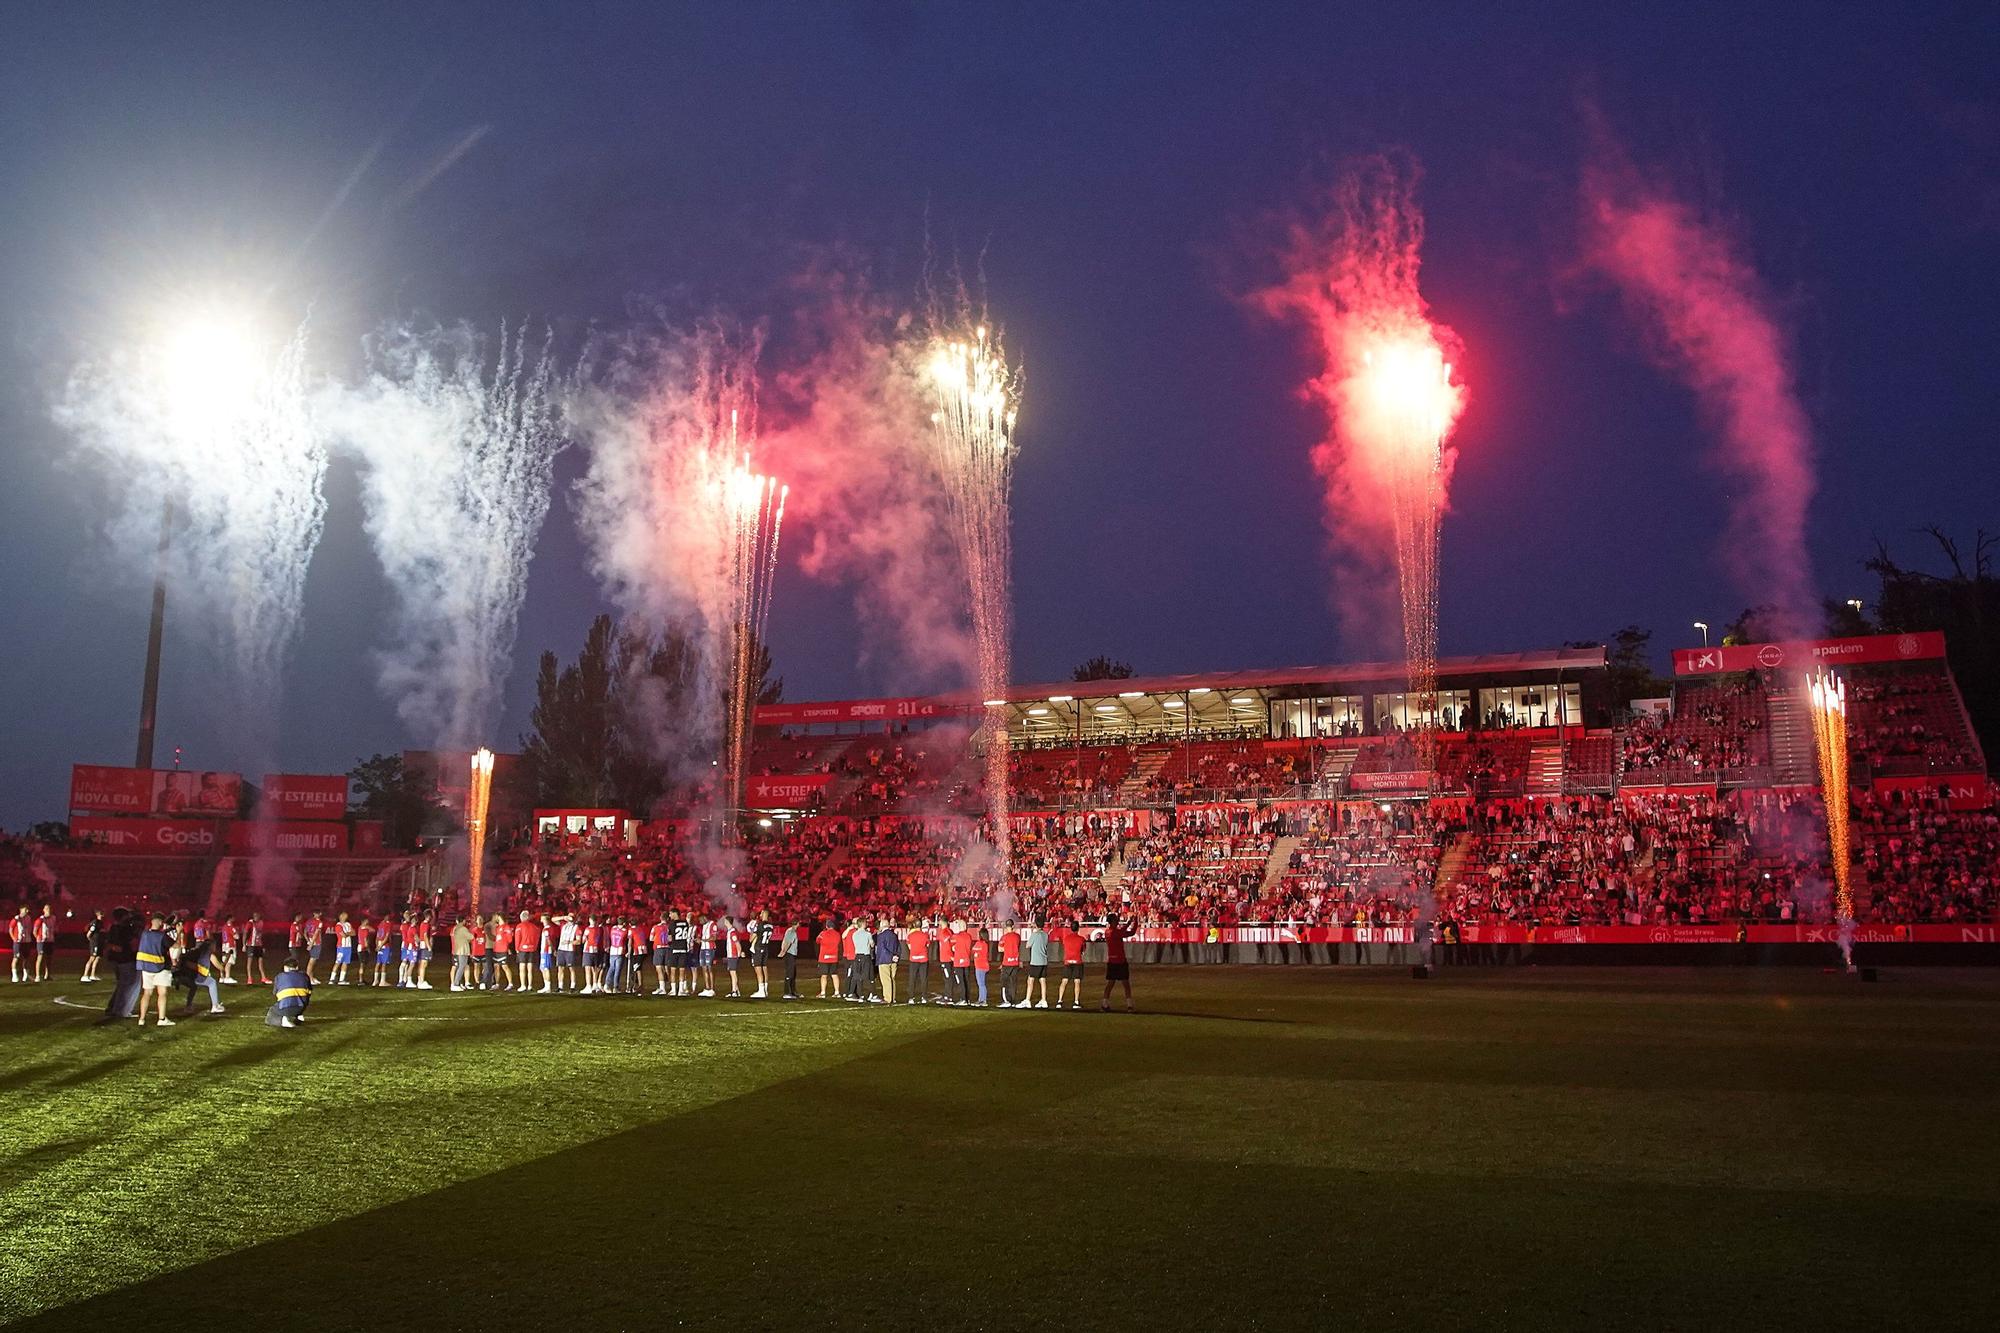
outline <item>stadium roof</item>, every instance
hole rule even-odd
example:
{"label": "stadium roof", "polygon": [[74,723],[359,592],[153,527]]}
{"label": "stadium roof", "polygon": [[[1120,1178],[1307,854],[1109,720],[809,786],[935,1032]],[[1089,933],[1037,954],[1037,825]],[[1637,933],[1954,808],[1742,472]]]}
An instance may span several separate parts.
{"label": "stadium roof", "polygon": [[[1116,694],[1120,693],[1175,694],[1202,687],[1214,690],[1274,689],[1325,684],[1363,684],[1406,679],[1407,667],[1402,660],[1155,676],[1012,686],[1006,696],[1009,702],[1035,701],[1054,695]],[[1437,667],[1439,679],[1464,676],[1601,668],[1607,663],[1603,646],[1440,658]]]}
{"label": "stadium roof", "polygon": [[[1408,670],[1401,660],[1014,685],[1002,696],[1010,708],[1010,726],[1031,706],[1044,716],[1081,700],[1123,699],[1126,713],[1149,712],[1148,705],[1132,701],[1201,697],[1189,712],[1208,726],[1227,719],[1210,714],[1238,696],[1253,695],[1260,706],[1276,691],[1295,695],[1319,686],[1357,687],[1405,680]],[[914,720],[977,712],[983,701],[970,692],[914,698],[849,700],[763,705],[757,709],[756,725],[801,725]],[[1437,664],[1440,683],[1476,677],[1518,677],[1541,673],[1602,669],[1607,661],[1603,646],[1441,658]],[[1182,709],[1182,701],[1163,705],[1167,709]]]}

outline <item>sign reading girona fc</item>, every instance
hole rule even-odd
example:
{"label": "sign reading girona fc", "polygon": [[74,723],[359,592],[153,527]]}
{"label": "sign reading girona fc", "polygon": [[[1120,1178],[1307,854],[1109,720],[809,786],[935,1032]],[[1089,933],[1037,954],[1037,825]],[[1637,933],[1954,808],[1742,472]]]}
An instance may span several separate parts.
{"label": "sign reading girona fc", "polygon": [[336,820],[344,818],[348,803],[348,777],[343,774],[328,775],[266,774],[261,796],[266,811],[280,820]]}
{"label": "sign reading girona fc", "polygon": [[1674,674],[1686,676],[1760,669],[1774,670],[1787,667],[1802,671],[1833,666],[1934,659],[1945,657],[1945,642],[1942,632],[1917,633],[1683,649],[1674,650]]}

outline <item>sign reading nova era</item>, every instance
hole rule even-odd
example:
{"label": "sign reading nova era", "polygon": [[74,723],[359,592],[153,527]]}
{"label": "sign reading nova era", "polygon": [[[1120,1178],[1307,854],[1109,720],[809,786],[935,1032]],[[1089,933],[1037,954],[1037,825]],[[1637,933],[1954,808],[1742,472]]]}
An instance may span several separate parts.
{"label": "sign reading nova era", "polygon": [[237,814],[241,795],[241,776],[233,772],[193,770],[152,770],[76,763],[72,770],[70,809],[74,812],[116,814],[156,814],[209,818],[232,818]]}
{"label": "sign reading nova era", "polygon": [[1854,664],[1876,664],[1903,661],[1939,659],[1946,655],[1943,632],[1880,635],[1674,650],[1675,675],[1695,675],[1763,669],[1793,668],[1798,670]]}

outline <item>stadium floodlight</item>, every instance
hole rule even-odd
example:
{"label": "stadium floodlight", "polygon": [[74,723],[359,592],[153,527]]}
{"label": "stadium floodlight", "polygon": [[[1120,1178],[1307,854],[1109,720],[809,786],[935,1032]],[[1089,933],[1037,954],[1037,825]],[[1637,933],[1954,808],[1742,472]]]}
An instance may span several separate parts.
{"label": "stadium floodlight", "polygon": [[1176,699],[1163,700],[1162,707],[1169,709],[1181,709],[1186,706],[1184,701]]}
{"label": "stadium floodlight", "polygon": [[1118,706],[1113,704],[1106,703],[1095,706],[1095,711],[1101,714],[1106,713],[1110,713],[1118,711]]}
{"label": "stadium floodlight", "polygon": [[197,440],[217,434],[242,419],[254,408],[269,359],[262,353],[249,320],[240,312],[219,304],[178,311],[168,324],[160,346],[163,387],[167,396],[165,407],[177,432],[185,439]]}
{"label": "stadium floodlight", "polygon": [[1007,701],[1002,699],[988,699],[983,702],[983,706],[989,708],[1004,707]]}
{"label": "stadium floodlight", "polygon": [[1144,697],[1144,692],[1140,691],[1126,691],[1120,692],[1119,697],[1127,699]]}
{"label": "stadium floodlight", "polygon": [[1048,702],[1052,704],[1059,703],[1074,702],[1074,696],[1066,695],[1049,696]]}
{"label": "stadium floodlight", "polygon": [[1195,687],[1188,692],[1192,695],[1205,695],[1212,692],[1211,687]]}
{"label": "stadium floodlight", "polygon": [[1050,708],[1043,706],[1030,707],[1028,711],[1031,716],[1045,716],[1050,712]]}

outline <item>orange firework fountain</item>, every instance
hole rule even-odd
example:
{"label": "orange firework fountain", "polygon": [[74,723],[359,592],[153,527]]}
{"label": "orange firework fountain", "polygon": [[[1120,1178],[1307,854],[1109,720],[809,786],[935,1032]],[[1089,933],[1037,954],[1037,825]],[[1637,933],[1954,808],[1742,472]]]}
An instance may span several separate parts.
{"label": "orange firework fountain", "polygon": [[487,819],[494,754],[489,749],[481,748],[471,756],[470,777],[466,798],[465,819],[468,837],[468,874],[470,913],[476,920],[480,915],[480,898],[487,827]]}
{"label": "orange firework fountain", "polygon": [[1844,962],[1852,969],[1852,934],[1854,911],[1851,883],[1849,767],[1845,683],[1828,670],[1810,676],[1807,682],[1835,884],[1835,916]]}
{"label": "orange firework fountain", "polygon": [[1004,713],[997,703],[1004,698],[1010,674],[1010,554],[1009,501],[1019,380],[1004,358],[998,337],[981,325],[967,337],[935,339],[929,351],[928,376],[933,395],[932,457],[942,481],[968,583],[975,648],[978,698],[985,702],[986,785],[1002,884],[1006,882],[1010,843],[1007,742]]}

